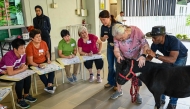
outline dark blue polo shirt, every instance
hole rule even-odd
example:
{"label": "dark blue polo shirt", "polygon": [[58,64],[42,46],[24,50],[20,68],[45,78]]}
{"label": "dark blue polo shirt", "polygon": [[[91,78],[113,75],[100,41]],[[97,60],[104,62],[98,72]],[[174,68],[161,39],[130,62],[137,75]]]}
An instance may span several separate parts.
{"label": "dark blue polo shirt", "polygon": [[188,49],[184,46],[182,42],[174,36],[170,35],[166,35],[165,37],[165,41],[164,44],[153,44],[152,42],[151,48],[155,53],[158,49],[161,53],[163,53],[164,56],[169,56],[171,50],[172,51],[179,51],[178,59],[179,58],[188,56],[187,55]]}
{"label": "dark blue polo shirt", "polygon": [[[108,35],[109,38],[107,39],[108,43],[113,43],[113,37],[112,32],[112,28],[115,23],[113,23],[113,25],[112,23],[110,27],[109,27],[102,25],[101,28],[101,35],[99,36],[103,37],[104,35]],[[116,22],[120,24],[122,23],[118,22]]]}

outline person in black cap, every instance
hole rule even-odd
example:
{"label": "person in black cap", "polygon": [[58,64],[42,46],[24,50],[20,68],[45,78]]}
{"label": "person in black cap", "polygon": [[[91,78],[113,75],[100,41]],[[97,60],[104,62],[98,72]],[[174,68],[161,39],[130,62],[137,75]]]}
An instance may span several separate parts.
{"label": "person in black cap", "polygon": [[42,40],[44,40],[47,44],[49,49],[50,57],[51,59],[51,41],[50,36],[51,26],[49,17],[43,14],[43,10],[41,6],[40,5],[36,5],[38,6],[35,6],[36,17],[34,18],[33,19],[33,24],[35,29],[39,29],[41,30],[41,34]]}
{"label": "person in black cap", "polygon": [[[147,37],[152,37],[152,40],[153,42],[151,46],[151,50],[147,50],[147,54],[148,54],[147,60],[152,60],[152,58],[155,58],[162,61],[166,63],[169,63],[175,66],[185,66],[186,64],[187,59],[187,55],[188,49],[184,46],[182,42],[174,36],[166,34],[165,27],[166,26],[154,26],[153,28],[152,26],[152,31],[146,34]],[[167,107],[167,109],[176,109],[176,106],[178,98],[176,98],[170,97],[170,99],[169,103]],[[165,104],[165,95],[162,95],[161,98],[161,103],[164,104]],[[157,54],[156,52],[157,50],[161,52],[164,55]]]}

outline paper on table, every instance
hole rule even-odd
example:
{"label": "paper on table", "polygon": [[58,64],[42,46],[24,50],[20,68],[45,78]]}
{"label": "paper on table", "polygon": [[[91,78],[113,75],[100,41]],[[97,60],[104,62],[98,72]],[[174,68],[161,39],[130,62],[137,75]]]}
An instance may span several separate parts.
{"label": "paper on table", "polygon": [[23,72],[19,73],[15,75],[10,76],[6,75],[1,76],[0,79],[11,80],[21,80],[35,73],[33,70],[26,70]]}
{"label": "paper on table", "polygon": [[74,56],[76,57],[70,59],[64,58],[59,58],[60,61],[58,62],[61,62],[65,65],[69,65],[79,63],[81,63],[81,61],[79,57],[78,56]]}
{"label": "paper on table", "polygon": [[62,69],[60,65],[59,64],[55,62],[51,62],[50,64],[44,63],[45,64],[45,68],[40,68],[32,66],[34,67],[30,67],[40,75],[48,73]]}
{"label": "paper on table", "polygon": [[84,61],[96,59],[100,59],[104,57],[101,55],[95,54],[91,56],[82,56],[82,57]]}

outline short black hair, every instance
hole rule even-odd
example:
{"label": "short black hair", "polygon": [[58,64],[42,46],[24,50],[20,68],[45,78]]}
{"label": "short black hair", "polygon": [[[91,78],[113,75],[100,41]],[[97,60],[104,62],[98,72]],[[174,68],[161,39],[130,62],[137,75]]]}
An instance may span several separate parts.
{"label": "short black hair", "polygon": [[31,30],[29,34],[30,38],[34,38],[36,34],[41,34],[41,30],[37,29],[32,29],[34,30]]}
{"label": "short black hair", "polygon": [[114,20],[116,19],[112,17],[111,16],[109,12],[108,10],[104,10],[99,13],[99,18],[110,18],[111,17],[111,24],[112,23],[116,23],[118,21]]}
{"label": "short black hair", "polygon": [[25,45],[25,41],[23,39],[17,38],[15,39],[11,42],[12,47],[16,49],[20,48],[18,47],[21,46]]}
{"label": "short black hair", "polygon": [[109,11],[105,10],[101,11],[99,14],[99,18],[109,18],[110,16],[110,15]]}
{"label": "short black hair", "polygon": [[60,34],[62,38],[68,35],[70,36],[70,34],[68,30],[64,29],[63,29]]}

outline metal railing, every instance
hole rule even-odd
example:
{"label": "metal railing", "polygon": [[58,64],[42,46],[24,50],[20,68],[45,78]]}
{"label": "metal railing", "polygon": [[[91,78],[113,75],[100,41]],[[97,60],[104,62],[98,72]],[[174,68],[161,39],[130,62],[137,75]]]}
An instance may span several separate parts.
{"label": "metal railing", "polygon": [[144,34],[151,31],[152,27],[155,26],[162,25],[166,27],[166,32],[170,33],[174,35],[180,34],[184,34],[188,36],[190,39],[190,26],[186,26],[186,22],[187,16],[138,16],[134,17],[124,17],[124,19],[128,20],[123,24],[128,25],[133,25],[138,27],[142,30]]}
{"label": "metal railing", "polygon": [[77,42],[79,38],[78,31],[79,27],[84,26],[85,26],[90,34],[91,30],[91,25],[89,24],[79,24],[75,25],[72,25],[66,26],[66,29],[70,32],[70,36],[76,40]]}

